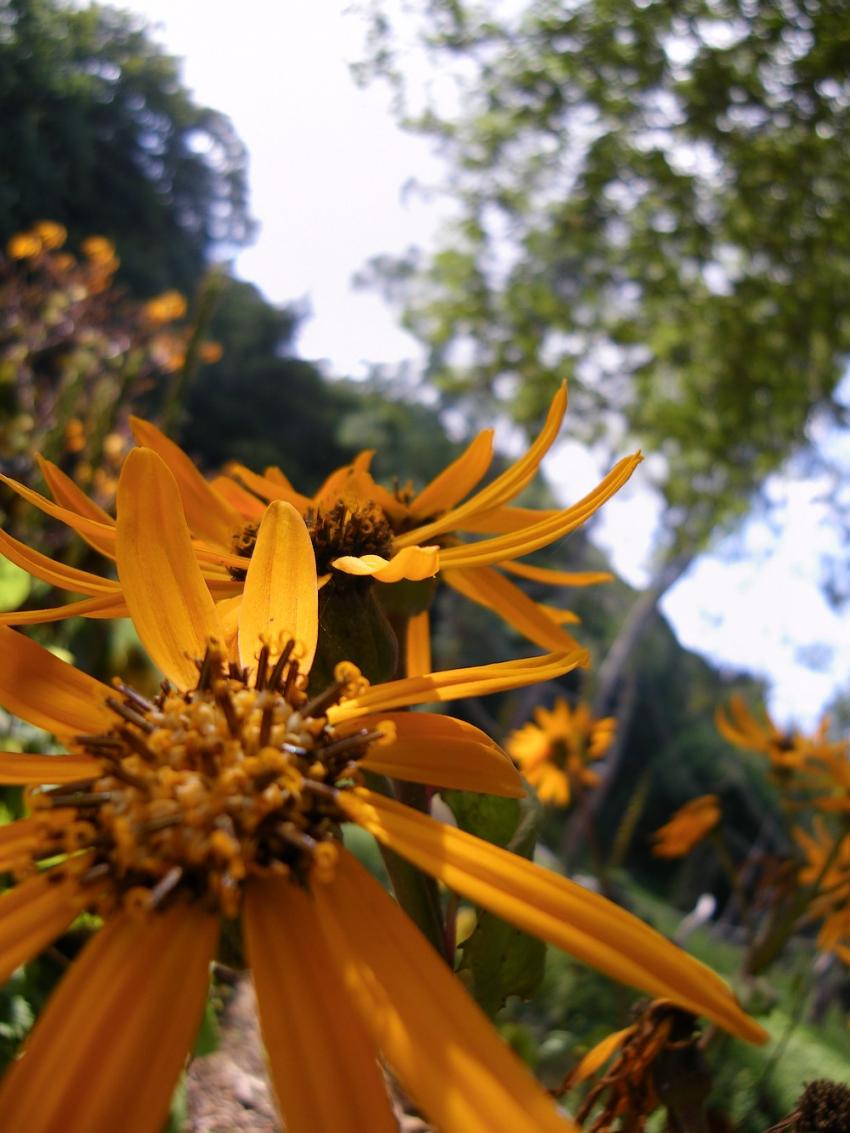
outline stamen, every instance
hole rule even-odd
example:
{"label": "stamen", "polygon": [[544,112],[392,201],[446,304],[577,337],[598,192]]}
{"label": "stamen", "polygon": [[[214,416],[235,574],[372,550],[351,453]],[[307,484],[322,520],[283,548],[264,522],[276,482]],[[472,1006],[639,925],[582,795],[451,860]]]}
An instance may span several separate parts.
{"label": "stamen", "polygon": [[328,707],[337,701],[344,687],[344,682],[334,680],[327,688],[308,701],[300,710],[302,716],[318,716]]}
{"label": "stamen", "polygon": [[228,688],[222,683],[215,688],[215,698],[216,702],[224,714],[231,737],[236,738],[241,734],[241,724],[239,719]]}
{"label": "stamen", "polygon": [[289,661],[295,646],[295,641],[290,639],[284,647],[273,668],[269,678],[268,687],[273,691],[278,690],[283,672],[284,668]]}
{"label": "stamen", "polygon": [[183,876],[183,869],[179,866],[173,866],[165,875],[150,891],[150,908],[157,908],[170,893],[176,888]]}
{"label": "stamen", "polygon": [[144,760],[149,763],[153,764],[157,762],[154,752],[152,752],[143,739],[127,728],[119,728],[118,732],[125,745],[130,748]]}
{"label": "stamen", "polygon": [[45,796],[49,797],[49,802],[52,807],[89,807],[96,806],[113,801],[113,796],[111,792],[88,792],[80,791],[63,794],[56,794],[44,792]]}
{"label": "stamen", "polygon": [[370,731],[364,729],[360,731],[344,737],[322,748],[322,756],[326,757],[339,754],[351,748],[369,744],[374,741],[384,739],[384,733],[378,729]]}
{"label": "stamen", "polygon": [[257,672],[255,680],[255,686],[257,690],[264,690],[270,654],[269,648],[267,644],[263,644],[258,657]]}
{"label": "stamen", "polygon": [[133,703],[135,706],[144,711],[150,711],[154,708],[154,704],[136,690],[120,681],[116,679],[113,682],[113,687]]}
{"label": "stamen", "polygon": [[107,706],[128,721],[147,733],[153,732],[155,726],[142,715],[131,708],[127,705],[113,697],[107,697],[106,702]]}

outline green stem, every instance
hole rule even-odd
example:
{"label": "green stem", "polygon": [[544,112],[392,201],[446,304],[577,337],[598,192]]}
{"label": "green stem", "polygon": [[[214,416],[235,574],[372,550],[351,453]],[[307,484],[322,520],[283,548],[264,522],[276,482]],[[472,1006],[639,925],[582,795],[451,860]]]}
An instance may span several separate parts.
{"label": "green stem", "polygon": [[167,389],[161,414],[161,428],[167,434],[173,433],[179,425],[189,387],[198,368],[202,341],[226,282],[225,276],[221,270],[213,269],[206,276],[201,284],[197,302],[197,308],[183,365],[172,377]]}
{"label": "green stem", "polygon": [[[443,959],[452,967],[452,958],[448,955],[446,935],[439,892],[436,882],[388,847],[380,845],[380,851],[389,875],[398,902]],[[397,798],[409,805],[415,805],[415,799],[421,803],[428,798],[425,788],[418,784],[395,782],[396,792],[392,790],[389,780],[383,777],[369,774],[367,778],[369,788],[390,798]],[[416,809],[427,811],[427,806],[416,805]]]}

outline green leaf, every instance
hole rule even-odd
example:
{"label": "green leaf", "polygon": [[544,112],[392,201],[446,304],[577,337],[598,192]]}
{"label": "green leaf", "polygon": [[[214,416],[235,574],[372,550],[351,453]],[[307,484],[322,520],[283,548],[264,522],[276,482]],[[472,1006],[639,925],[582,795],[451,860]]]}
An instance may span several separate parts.
{"label": "green leaf", "polygon": [[[473,934],[463,944],[459,970],[468,974],[471,992],[481,1007],[492,1016],[502,1007],[510,996],[531,997],[543,978],[546,948],[543,942],[486,911],[481,911]],[[443,796],[461,829],[527,858],[532,858],[543,811],[535,797],[529,796],[522,800],[500,798],[463,792],[447,791]]]}

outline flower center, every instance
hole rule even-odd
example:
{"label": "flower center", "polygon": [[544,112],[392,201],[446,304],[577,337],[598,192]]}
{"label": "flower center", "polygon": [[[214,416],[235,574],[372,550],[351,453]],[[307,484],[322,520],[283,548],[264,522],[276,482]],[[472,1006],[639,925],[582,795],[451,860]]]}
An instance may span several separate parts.
{"label": "flower center", "polygon": [[[304,517],[315,552],[317,573],[321,575],[330,571],[333,560],[340,557],[375,554],[388,559],[392,555],[393,530],[383,510],[372,502],[352,504],[341,499],[329,508],[309,509]],[[250,559],[256,543],[258,525],[250,522],[233,538],[233,553]],[[230,567],[231,576],[240,581],[245,579],[245,572]]]}
{"label": "flower center", "polygon": [[109,911],[120,903],[139,911],[157,907],[179,892],[226,916],[238,915],[243,881],[253,875],[291,875],[306,885],[311,876],[331,873],[336,856],[341,814],[336,804],[337,791],[358,782],[357,762],[382,732],[341,731],[328,723],[326,710],[364,683],[354,665],[337,665],[336,679],[325,691],[309,699],[290,643],[275,663],[264,646],[253,681],[234,663],[226,663],[222,647],[212,642],[199,666],[198,685],[188,693],[164,683],[160,695],[151,701],[125,685],[115,685],[119,695],[107,701],[117,720],[104,734],[78,737],[79,748],[99,762],[103,773],[87,781],[31,792],[29,803],[44,827],[37,862],[62,854],[71,867],[78,858],[86,861],[82,883],[101,881],[98,911]]}

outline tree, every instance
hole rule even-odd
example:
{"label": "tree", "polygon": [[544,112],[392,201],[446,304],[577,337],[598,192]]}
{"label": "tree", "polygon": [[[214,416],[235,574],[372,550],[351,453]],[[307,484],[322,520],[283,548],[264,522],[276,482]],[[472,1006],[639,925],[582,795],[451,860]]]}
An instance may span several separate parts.
{"label": "tree", "polygon": [[226,116],[196,104],[180,79],[178,61],[161,50],[139,17],[95,4],[80,10],[58,0],[0,0],[0,180],[0,240],[43,218],[64,223],[73,239],[96,232],[112,239],[121,250],[124,279],[139,293],[148,294],[174,286],[191,293],[214,246],[244,244],[253,229],[247,210],[246,153]]}
{"label": "tree", "polygon": [[[537,420],[557,380],[570,374],[573,420],[582,419],[586,435],[614,447],[631,438],[653,454],[643,478],[656,486],[664,505],[656,575],[634,608],[600,673],[599,700],[610,702],[657,602],[713,537],[729,529],[749,510],[769,474],[806,444],[806,427],[817,411],[839,416],[835,394],[850,348],[850,163],[850,34],[845,5],[826,0],[578,0],[571,4],[532,0],[505,15],[451,0],[430,0],[414,23],[375,0],[364,79],[383,77],[393,84],[396,111],[404,126],[436,140],[449,168],[447,191],[457,214],[437,251],[373,263],[372,276],[403,309],[405,325],[429,347],[429,374],[450,399],[496,398],[524,424]],[[406,76],[410,31],[441,81],[423,100]]]}

